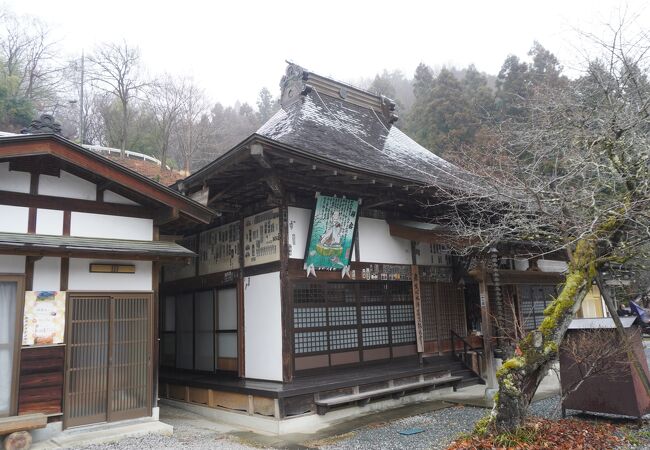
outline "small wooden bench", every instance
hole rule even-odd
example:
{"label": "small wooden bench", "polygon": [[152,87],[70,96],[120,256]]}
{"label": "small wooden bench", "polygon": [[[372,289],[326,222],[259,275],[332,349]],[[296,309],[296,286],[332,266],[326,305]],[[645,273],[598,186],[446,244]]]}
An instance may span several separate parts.
{"label": "small wooden bench", "polygon": [[411,391],[424,388],[433,388],[444,385],[452,385],[455,391],[456,386],[463,378],[460,376],[447,376],[445,377],[399,385],[390,386],[385,388],[324,399],[319,399],[315,401],[318,415],[323,415],[327,413],[330,407],[351,403],[356,403],[360,406],[365,406],[371,399],[391,395],[395,398],[399,398],[405,395],[407,391]]}
{"label": "small wooden bench", "polygon": [[4,440],[3,447],[5,450],[22,449],[28,449],[31,445],[31,436],[28,431],[41,428],[47,427],[47,415],[40,413],[2,418],[0,418],[0,436],[7,435]]}

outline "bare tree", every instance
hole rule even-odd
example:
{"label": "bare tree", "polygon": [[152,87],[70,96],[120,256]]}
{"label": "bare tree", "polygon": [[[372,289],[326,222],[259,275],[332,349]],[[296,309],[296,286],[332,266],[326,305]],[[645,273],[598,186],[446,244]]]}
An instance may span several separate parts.
{"label": "bare tree", "polygon": [[122,43],[106,43],[97,47],[93,55],[88,58],[92,66],[89,71],[90,79],[96,81],[98,87],[118,100],[121,110],[121,119],[119,140],[121,152],[121,157],[124,157],[127,140],[129,115],[132,102],[146,85],[142,78],[140,71],[140,53],[138,48],[131,46],[124,40]]}
{"label": "bare tree", "polygon": [[181,117],[182,112],[186,106],[188,89],[186,80],[182,79],[175,79],[169,75],[165,75],[162,79],[152,83],[147,93],[147,103],[153,112],[158,130],[158,136],[161,165],[161,172],[165,170],[172,135],[176,128]]}
{"label": "bare tree", "polygon": [[40,20],[29,16],[18,16],[6,11],[0,17],[0,58],[4,63],[2,67],[4,79],[12,81],[8,85],[13,87],[13,95],[24,97],[35,103],[38,109],[44,110],[51,109],[56,102],[56,94],[62,83],[63,65],[58,59],[56,42],[52,38],[50,28]]}
{"label": "bare tree", "polygon": [[209,136],[209,125],[206,114],[207,112],[207,102],[203,91],[193,83],[188,82],[186,86],[183,106],[181,110],[176,135],[176,144],[179,155],[181,159],[183,169],[187,174],[191,171],[195,156],[204,150],[208,144]]}
{"label": "bare tree", "polygon": [[645,34],[624,38],[622,25],[612,29],[611,41],[598,41],[602,53],[590,60],[582,76],[563,87],[548,89],[540,88],[521,104],[528,120],[503,123],[495,134],[496,146],[479,150],[491,154],[490,163],[473,164],[470,157],[465,162],[473,176],[459,177],[457,187],[448,189],[447,196],[450,200],[436,206],[447,211],[439,220],[448,226],[459,242],[472,243],[473,250],[484,250],[508,242],[524,243],[530,252],[566,252],[570,264],[561,292],[547,308],[541,326],[518,341],[515,355],[506,361],[497,373],[499,391],[490,422],[500,431],[511,431],[522,425],[535,391],[554,360],[567,329],[603,264],[624,261],[641,251],[650,239],[650,85],[648,81],[650,41]]}

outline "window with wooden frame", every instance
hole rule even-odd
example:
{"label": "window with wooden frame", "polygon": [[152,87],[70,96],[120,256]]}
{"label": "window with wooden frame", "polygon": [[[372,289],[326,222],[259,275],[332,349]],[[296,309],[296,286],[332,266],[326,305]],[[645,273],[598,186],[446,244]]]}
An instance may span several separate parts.
{"label": "window with wooden frame", "polygon": [[[330,355],[327,365],[334,365],[331,355],[344,352],[358,352],[359,356],[350,361],[360,362],[364,360],[364,350],[416,344],[411,282],[317,282],[296,282],[293,286],[293,320],[294,354],[295,358],[323,355]],[[320,358],[324,362],[327,358]],[[393,356],[388,352],[388,357]]]}
{"label": "window with wooden frame", "polygon": [[535,329],[540,325],[544,318],[544,310],[552,301],[557,292],[555,286],[551,285],[519,285],[517,291],[519,296],[521,317],[525,331],[529,331]]}
{"label": "window with wooden frame", "polygon": [[24,280],[23,276],[0,275],[0,417],[13,415],[17,412],[18,370],[18,364],[22,333],[21,323],[24,293]]}
{"label": "window with wooden frame", "polygon": [[238,339],[239,341],[237,302],[237,291],[235,287],[207,290],[166,296],[161,312],[161,339],[160,360],[162,366],[180,369],[214,372],[219,370],[228,371],[237,371],[238,365]]}

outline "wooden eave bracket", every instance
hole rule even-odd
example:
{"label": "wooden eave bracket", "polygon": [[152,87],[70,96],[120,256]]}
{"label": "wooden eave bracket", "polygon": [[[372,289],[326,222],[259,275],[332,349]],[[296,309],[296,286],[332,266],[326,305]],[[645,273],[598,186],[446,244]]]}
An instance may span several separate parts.
{"label": "wooden eave bracket", "polygon": [[154,218],[154,225],[159,226],[164,225],[179,219],[180,213],[178,208],[167,208],[162,212],[157,214]]}
{"label": "wooden eave bracket", "polygon": [[280,179],[276,174],[273,174],[262,179],[271,191],[274,197],[279,198],[284,198],[284,189],[282,183]]}
{"label": "wooden eave bracket", "polygon": [[271,163],[265,155],[264,150],[262,145],[258,143],[253,143],[250,147],[250,154],[257,163],[262,167],[266,169],[271,169],[272,167]]}

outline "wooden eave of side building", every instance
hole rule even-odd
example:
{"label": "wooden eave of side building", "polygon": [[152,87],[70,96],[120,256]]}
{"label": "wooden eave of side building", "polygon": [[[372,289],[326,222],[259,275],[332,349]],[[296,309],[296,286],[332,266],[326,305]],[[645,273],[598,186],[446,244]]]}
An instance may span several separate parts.
{"label": "wooden eave of side building", "polygon": [[178,192],[139,174],[111,160],[75,144],[57,135],[48,134],[10,136],[0,138],[0,162],[9,161],[11,170],[57,175],[60,169],[95,183],[98,187],[98,192],[110,190],[135,202],[140,205],[127,205],[69,198],[52,197],[45,195],[0,191],[0,204],[41,208],[53,208],[94,213],[153,218],[156,225],[171,233],[189,224],[208,223],[218,213],[184,196]]}
{"label": "wooden eave of side building", "polygon": [[195,253],[173,242],[161,241],[143,241],[101,238],[92,238],[73,236],[59,236],[32,234],[0,232],[0,253],[38,257],[48,256],[86,258],[108,257],[112,259],[176,262],[188,263],[196,257]]}

